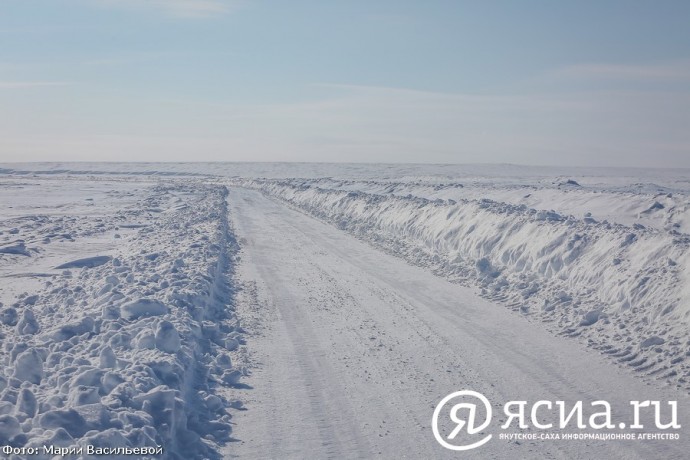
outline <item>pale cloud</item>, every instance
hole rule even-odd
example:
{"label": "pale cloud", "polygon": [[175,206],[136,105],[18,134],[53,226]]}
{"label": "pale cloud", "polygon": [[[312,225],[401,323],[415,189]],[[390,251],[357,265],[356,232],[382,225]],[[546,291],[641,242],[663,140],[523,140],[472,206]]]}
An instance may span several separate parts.
{"label": "pale cloud", "polygon": [[541,94],[531,94],[527,95],[519,94],[472,94],[431,91],[394,87],[371,86],[343,84],[318,83],[313,86],[339,90],[347,100],[377,101],[379,105],[392,106],[390,105],[408,106],[414,103],[427,108],[450,107],[457,109],[463,108],[472,111],[501,110],[517,110],[522,111],[526,109],[533,110],[548,111],[565,109],[574,110],[585,109],[589,106],[588,102],[567,95]]}
{"label": "pale cloud", "polygon": [[631,65],[596,63],[579,64],[565,67],[556,71],[554,75],[566,77],[596,79],[645,80],[643,81],[658,80],[666,81],[673,80],[690,80],[690,61],[685,60],[672,62],[651,64]]}
{"label": "pale cloud", "polygon": [[104,7],[113,8],[128,9],[132,10],[139,9],[158,11],[178,17],[206,17],[230,12],[237,8],[241,2],[238,0],[96,0],[96,3]]}

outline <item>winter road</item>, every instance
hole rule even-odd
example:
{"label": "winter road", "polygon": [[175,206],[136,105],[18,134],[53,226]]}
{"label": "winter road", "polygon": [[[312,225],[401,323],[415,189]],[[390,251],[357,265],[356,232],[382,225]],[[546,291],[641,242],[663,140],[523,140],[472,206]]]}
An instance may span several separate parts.
{"label": "winter road", "polygon": [[[226,456],[248,458],[299,458],[308,453],[311,458],[543,458],[685,458],[689,448],[684,428],[678,441],[511,441],[498,439],[498,422],[504,420],[499,405],[508,400],[610,401],[614,407],[628,407],[629,399],[681,400],[681,393],[650,386],[571,339],[557,337],[507,309],[479,298],[471,289],[455,285],[374,248],[334,228],[265,197],[258,192],[232,188],[228,197],[232,221],[243,248],[237,274],[244,287],[244,297],[254,299],[238,307],[248,333],[250,376],[243,380],[249,387],[237,390],[248,409],[235,415],[233,437],[239,441],[228,444]],[[437,444],[430,428],[434,406],[447,394],[462,389],[477,390],[494,403],[494,439],[470,455],[449,451]],[[679,401],[680,423],[687,422],[687,398]]]}

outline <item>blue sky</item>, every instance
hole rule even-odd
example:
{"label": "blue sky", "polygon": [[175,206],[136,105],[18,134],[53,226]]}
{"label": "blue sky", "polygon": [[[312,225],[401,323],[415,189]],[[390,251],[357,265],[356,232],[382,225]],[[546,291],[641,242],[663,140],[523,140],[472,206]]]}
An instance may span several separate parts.
{"label": "blue sky", "polygon": [[0,0],[0,161],[332,161],[538,164],[592,166],[690,167],[690,1],[590,1],[581,2],[523,1],[497,2],[429,1],[91,0]]}

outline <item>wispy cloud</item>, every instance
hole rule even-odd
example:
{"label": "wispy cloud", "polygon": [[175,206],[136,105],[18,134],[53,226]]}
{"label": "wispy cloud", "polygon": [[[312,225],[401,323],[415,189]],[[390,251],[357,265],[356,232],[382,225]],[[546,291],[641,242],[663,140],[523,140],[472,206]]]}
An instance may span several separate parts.
{"label": "wispy cloud", "polygon": [[66,86],[71,84],[67,82],[51,81],[0,81],[0,89],[13,89],[26,88],[47,87]]}
{"label": "wispy cloud", "polygon": [[473,112],[492,110],[511,110],[522,111],[528,109],[532,111],[575,110],[588,109],[590,105],[576,99],[561,95],[543,95],[533,94],[525,95],[517,94],[503,95],[458,93],[421,90],[395,87],[368,86],[348,84],[317,83],[313,86],[342,91],[350,100],[361,99],[367,101],[375,101],[387,104],[398,104],[402,107],[408,107],[412,103],[429,107],[429,108],[448,107],[467,109]]}
{"label": "wispy cloud", "polygon": [[556,75],[577,78],[608,79],[633,80],[661,80],[665,81],[674,80],[690,80],[690,61],[678,61],[658,64],[634,65],[608,64],[596,63],[580,64],[565,67],[556,71]]}
{"label": "wispy cloud", "polygon": [[104,7],[135,10],[136,9],[144,9],[158,11],[178,17],[205,17],[227,13],[237,8],[240,4],[242,0],[97,0],[97,4]]}

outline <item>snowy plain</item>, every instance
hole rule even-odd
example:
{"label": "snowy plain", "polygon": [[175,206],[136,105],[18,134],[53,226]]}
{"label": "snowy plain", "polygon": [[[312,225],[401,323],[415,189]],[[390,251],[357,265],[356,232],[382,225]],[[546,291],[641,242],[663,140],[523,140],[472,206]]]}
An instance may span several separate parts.
{"label": "snowy plain", "polygon": [[[458,458],[435,442],[429,425],[434,405],[449,392],[471,387],[495,401],[518,399],[608,400],[619,406],[631,399],[678,400],[681,420],[688,418],[690,382],[690,258],[690,171],[444,165],[51,163],[0,165],[0,361],[0,445],[163,446],[166,458],[422,458]],[[550,443],[494,441],[476,455],[494,458],[685,458],[690,445],[684,430],[679,441]]]}

